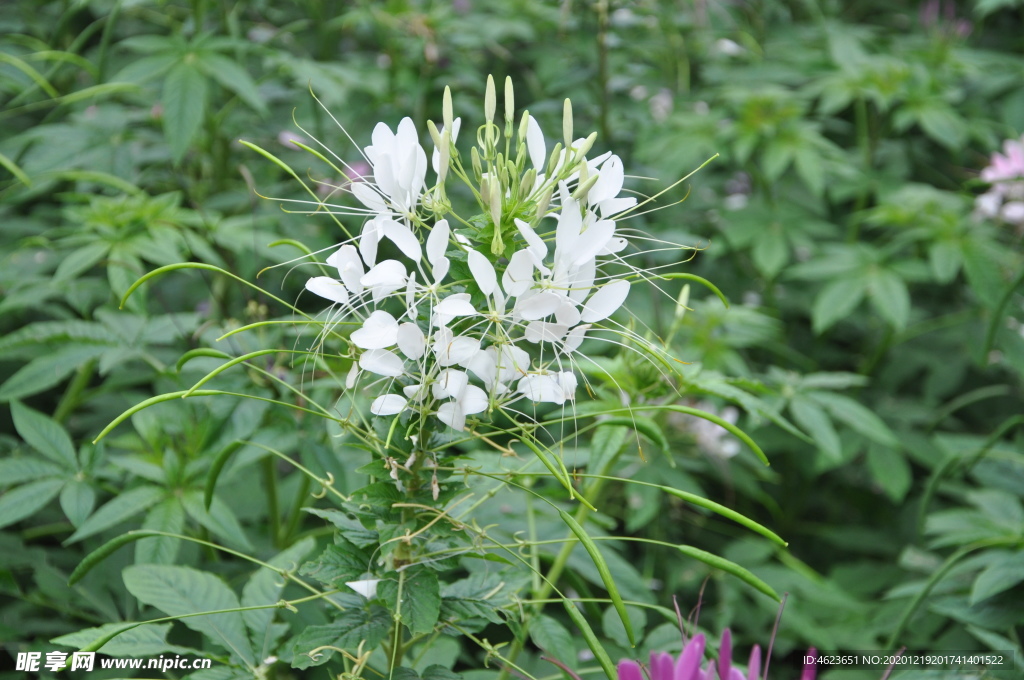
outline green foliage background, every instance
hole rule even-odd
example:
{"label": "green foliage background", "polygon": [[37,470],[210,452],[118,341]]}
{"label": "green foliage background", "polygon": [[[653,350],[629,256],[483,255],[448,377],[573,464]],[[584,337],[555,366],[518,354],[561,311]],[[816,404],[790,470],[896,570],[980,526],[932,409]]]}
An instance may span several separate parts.
{"label": "green foliage background", "polygon": [[[587,528],[594,536],[638,537],[699,547],[738,563],[789,597],[775,646],[778,678],[796,673],[784,664],[812,645],[820,649],[1015,650],[1020,665],[1024,586],[1024,440],[1020,435],[1024,358],[1021,231],[972,212],[989,154],[1024,131],[1024,4],[1016,0],[935,3],[856,2],[482,1],[34,2],[8,2],[0,19],[0,402],[0,654],[81,647],[96,638],[76,631],[118,622],[302,597],[300,588],[243,559],[190,542],[153,535],[120,550],[74,587],[67,577],[103,541],[141,527],[217,543],[285,569],[309,560],[303,575],[320,578],[334,529],[356,534],[305,475],[265,454],[269,447],[292,457],[346,494],[365,484],[369,459],[320,422],[255,400],[179,399],[139,412],[97,446],[90,442],[115,416],[153,395],[187,389],[223,360],[189,350],[214,347],[231,357],[268,347],[305,349],[287,323],[216,339],[248,323],[290,318],[283,305],[208,269],[177,273],[143,286],[120,311],[117,303],[134,280],[158,266],[188,261],[220,267],[291,302],[301,290],[302,276],[266,267],[296,256],[290,238],[318,251],[340,240],[330,219],[286,214],[257,195],[301,197],[294,178],[237,143],[245,138],[283,158],[305,181],[333,181],[278,138],[296,121],[350,162],[359,154],[309,94],[311,89],[362,147],[376,121],[439,119],[441,91],[451,85],[457,115],[477,120],[486,74],[515,79],[518,104],[557,131],[563,98],[573,98],[577,130],[598,130],[597,148],[621,155],[635,191],[651,195],[718,153],[717,160],[628,226],[667,240],[701,247],[691,262],[652,253],[643,264],[698,274],[720,286],[731,306],[695,287],[683,316],[671,301],[682,285],[666,282],[667,296],[632,296],[629,307],[680,359],[676,403],[724,412],[730,406],[773,463],[768,469],[692,418],[662,411],[635,426],[605,425],[562,455],[571,471],[613,459],[615,475],[704,495],[749,516],[790,541],[786,550],[648,486],[609,485]],[[572,552],[558,585],[589,601],[583,611],[613,659],[680,648],[671,595],[687,613],[703,589],[700,625],[714,635],[730,626],[741,649],[768,641],[777,607],[771,599],[706,563],[642,542],[600,542],[641,643],[631,650],[599,575],[581,547]],[[293,658],[295,639],[333,625],[322,606],[262,611],[139,628],[103,650],[113,655],[211,654],[228,665],[195,679],[245,677],[242,661],[269,677],[326,677]],[[545,648],[576,669],[596,669],[564,609],[540,607],[529,635],[505,626],[529,580],[503,580],[487,569],[455,564],[461,578],[431,586],[437,611],[459,606],[478,638],[523,648],[516,662],[540,678],[558,672],[537,658]],[[428,612],[409,631],[425,635],[409,661],[422,678],[493,677],[499,673],[485,646],[467,643]],[[562,539],[566,532],[557,512],[506,488],[471,517],[499,541]],[[282,350],[221,374],[216,388],[295,402],[280,382],[330,395],[330,375],[307,372]],[[614,379],[636,404],[670,398],[657,370],[610,354],[593,377]],[[390,623],[385,607],[344,604],[363,613],[359,639],[382,640]],[[482,469],[502,473],[512,463],[477,442],[463,452]],[[210,467],[229,446],[233,451],[208,510],[203,499]],[[535,488],[556,503],[566,502],[557,483],[540,481]],[[876,670],[822,672],[824,678],[879,677]],[[349,558],[366,547],[339,538]],[[314,313],[320,304],[306,295],[297,304]],[[535,555],[548,565],[557,545]]]}

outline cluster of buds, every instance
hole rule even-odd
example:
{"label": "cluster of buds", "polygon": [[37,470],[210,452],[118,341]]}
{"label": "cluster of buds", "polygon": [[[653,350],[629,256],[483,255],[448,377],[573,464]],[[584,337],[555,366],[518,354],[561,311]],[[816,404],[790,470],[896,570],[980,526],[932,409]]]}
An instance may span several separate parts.
{"label": "cluster of buds", "polygon": [[[325,275],[309,278],[305,288],[334,304],[327,314],[325,336],[333,335],[338,321],[357,322],[358,328],[344,339],[348,348],[340,353],[354,360],[345,387],[369,389],[373,415],[408,417],[410,435],[420,439],[435,428],[432,418],[458,431],[466,427],[468,417],[497,410],[521,414],[521,402],[568,404],[575,400],[580,346],[595,325],[628,334],[608,319],[627,299],[635,270],[621,253],[629,246],[615,222],[637,205],[635,197],[620,197],[625,176],[620,158],[609,153],[588,159],[597,134],[574,139],[571,103],[565,100],[561,140],[551,149],[537,121],[524,111],[516,122],[512,84],[506,80],[503,129],[495,123],[496,97],[493,79],[487,78],[483,120],[466,162],[455,146],[463,121],[453,116],[450,90],[445,89],[442,126],[427,122],[434,148],[429,162],[412,119],[404,118],[394,131],[382,122],[373,129],[371,145],[362,150],[373,176],[344,187],[361,205],[354,208],[316,200],[311,211],[362,217],[361,234],[342,243],[326,258]],[[464,184],[477,203],[475,214],[463,216],[453,209],[446,183],[454,177]],[[432,167],[436,182],[427,186],[428,165]]]}

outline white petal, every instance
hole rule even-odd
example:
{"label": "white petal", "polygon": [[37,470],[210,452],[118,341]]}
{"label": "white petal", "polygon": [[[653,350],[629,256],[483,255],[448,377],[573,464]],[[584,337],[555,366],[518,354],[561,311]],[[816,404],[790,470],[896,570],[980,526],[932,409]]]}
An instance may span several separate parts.
{"label": "white petal", "polygon": [[480,339],[461,336],[456,336],[448,343],[434,346],[434,351],[439,365],[444,366],[458,365],[463,366],[468,365],[480,350]]}
{"label": "white petal", "polygon": [[354,295],[362,294],[363,288],[360,280],[365,272],[361,259],[355,247],[349,244],[343,246],[327,258],[327,263],[337,268],[340,277],[350,292]]}
{"label": "white petal", "polygon": [[602,217],[612,217],[636,205],[637,201],[636,197],[623,197],[604,200],[600,203],[599,208]]}
{"label": "white petal", "polygon": [[406,268],[402,263],[396,260],[386,260],[372,267],[360,280],[363,285],[373,290],[373,297],[375,302],[405,285],[406,281]]}
{"label": "white petal", "polygon": [[527,250],[519,250],[512,255],[502,277],[502,287],[509,296],[518,297],[527,291],[533,282],[534,263]]}
{"label": "white petal", "polygon": [[440,257],[437,262],[433,264],[433,275],[435,284],[439,284],[444,279],[450,268],[450,260],[446,257]]}
{"label": "white petal", "polygon": [[391,351],[384,349],[371,349],[362,353],[359,359],[359,365],[362,369],[375,374],[390,377],[397,377],[403,374],[404,362],[400,357]]}
{"label": "white petal", "polygon": [[468,375],[463,371],[455,369],[446,369],[441,371],[436,380],[432,385],[432,393],[435,399],[440,399],[452,397],[457,397],[467,388],[468,382]]}
{"label": "white petal", "polygon": [[608,245],[615,232],[615,222],[608,220],[601,220],[590,226],[580,237],[573,261],[573,266],[579,266],[592,259]]}
{"label": "white petal", "polygon": [[534,168],[539,172],[543,172],[546,168],[546,146],[543,134],[539,125],[531,115],[527,123],[527,146],[529,155]]}
{"label": "white petal", "polygon": [[403,392],[408,399],[414,401],[419,402],[423,400],[423,398],[427,396],[428,392],[425,385],[421,384],[416,384],[403,387]]}
{"label": "white petal", "polygon": [[381,213],[388,212],[388,208],[383,198],[374,190],[364,182],[351,183],[351,190],[354,196],[369,209]]}
{"label": "white petal", "polygon": [[398,324],[392,315],[384,311],[376,310],[365,320],[362,326],[351,334],[351,341],[358,347],[365,349],[380,349],[392,346],[397,342],[398,334]]}
{"label": "white petal", "polygon": [[555,318],[558,323],[564,325],[569,329],[579,323],[581,319],[581,314],[576,305],[567,297],[562,299],[561,303],[555,313]]}
{"label": "white petal", "polygon": [[501,348],[496,361],[499,372],[499,381],[506,382],[524,376],[530,369],[530,358],[528,353],[519,347],[511,345],[506,345]]}
{"label": "white petal", "polygon": [[497,287],[497,281],[495,272],[492,265],[485,256],[476,250],[470,249],[468,252],[468,265],[476,283],[486,297],[492,295]]}
{"label": "white petal", "polygon": [[562,389],[563,391],[563,396],[565,400],[573,401],[575,398],[575,393],[578,382],[576,375],[570,371],[564,371],[557,374],[557,381]]}
{"label": "white petal", "polygon": [[466,416],[465,412],[460,409],[457,402],[452,401],[442,404],[439,408],[436,415],[439,420],[456,430],[460,431],[464,429],[465,425]]}
{"label": "white petal", "polygon": [[569,331],[564,341],[563,346],[567,352],[573,352],[581,345],[586,336],[586,331],[592,326],[589,324],[585,324],[576,327]]}
{"label": "white petal", "polygon": [[397,344],[402,353],[409,359],[416,360],[424,355],[426,344],[426,339],[423,332],[416,323],[406,322],[397,327]]}
{"label": "white petal", "polygon": [[526,241],[529,249],[541,262],[547,256],[548,250],[547,245],[543,240],[527,222],[517,218],[514,221],[520,233]]}
{"label": "white petal", "polygon": [[359,374],[359,367],[357,362],[353,362],[346,377],[345,388],[349,390],[353,389],[357,382]]}
{"label": "white petal", "polygon": [[359,240],[359,252],[365,262],[372,267],[376,261],[379,242],[382,236],[382,232],[380,226],[380,217],[376,217],[364,223]]}
{"label": "white petal", "polygon": [[422,256],[422,250],[419,241],[408,226],[393,220],[387,220],[383,225],[383,230],[384,236],[394,242],[406,257],[408,257],[414,261],[419,262]]}
{"label": "white petal", "polygon": [[479,378],[489,388],[493,386],[497,378],[498,373],[495,358],[497,353],[492,345],[484,351],[476,353],[472,359],[467,364],[466,368]]}
{"label": "white petal", "polygon": [[584,307],[582,318],[583,322],[591,323],[603,320],[616,311],[623,303],[628,295],[630,288],[629,282],[625,280],[617,280],[600,287],[587,302]]}
{"label": "white petal", "polygon": [[562,296],[550,291],[542,291],[529,297],[520,298],[516,305],[516,310],[523,319],[528,320],[535,320],[544,318],[554,313],[558,308],[562,300]]}
{"label": "white petal", "polygon": [[595,279],[596,273],[596,263],[593,259],[585,262],[575,268],[569,278],[568,282],[569,290],[568,294],[569,298],[580,304],[589,295]]}
{"label": "white petal", "polygon": [[618,237],[614,237],[609,240],[604,249],[597,254],[600,256],[604,256],[620,252],[627,247],[628,241],[624,238]]}
{"label": "white petal", "polygon": [[340,282],[330,277],[321,276],[308,279],[305,285],[306,289],[321,297],[334,302],[342,304],[346,304],[349,298],[348,293],[344,285]]}
{"label": "white petal", "polygon": [[561,324],[538,321],[532,321],[526,327],[524,334],[525,339],[530,342],[536,343],[545,342],[551,343],[556,342],[565,336],[568,330],[568,326]]}
{"label": "white petal", "polygon": [[618,156],[613,155],[601,166],[598,178],[588,193],[587,197],[592,206],[606,200],[615,198],[622,189],[624,175],[622,163]]}
{"label": "white petal", "polygon": [[435,312],[452,317],[469,316],[477,314],[477,311],[470,302],[470,295],[465,293],[450,295],[433,307]]}
{"label": "white petal", "polygon": [[450,234],[450,229],[447,220],[439,220],[432,228],[427,238],[426,245],[426,256],[432,267],[436,267],[439,260],[444,257],[447,250]]}
{"label": "white petal", "polygon": [[346,585],[366,599],[371,599],[376,596],[377,586],[381,579],[367,579],[359,581],[346,582]]}
{"label": "white petal", "polygon": [[549,402],[561,404],[565,401],[564,390],[555,377],[550,375],[531,374],[523,377],[517,385],[517,390],[528,399],[535,402]]}
{"label": "white petal", "polygon": [[582,217],[577,200],[570,198],[563,203],[556,232],[556,249],[555,260],[562,259],[575,260],[574,255],[580,235],[582,224]]}
{"label": "white petal", "polygon": [[390,394],[379,396],[371,404],[370,411],[375,415],[382,416],[395,415],[402,412],[405,408],[407,404],[406,398],[398,395]]}
{"label": "white petal", "polygon": [[462,411],[466,414],[474,414],[482,412],[488,407],[488,398],[486,392],[475,386],[469,385],[462,393],[457,400]]}

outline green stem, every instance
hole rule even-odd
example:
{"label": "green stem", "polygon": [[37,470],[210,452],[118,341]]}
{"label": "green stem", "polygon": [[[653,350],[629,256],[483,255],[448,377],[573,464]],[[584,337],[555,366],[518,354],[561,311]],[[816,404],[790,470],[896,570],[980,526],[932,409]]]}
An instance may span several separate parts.
{"label": "green stem", "polygon": [[277,548],[281,548],[281,529],[276,472],[275,468],[276,462],[272,456],[264,456],[261,462],[270,525],[269,529],[273,545]]}

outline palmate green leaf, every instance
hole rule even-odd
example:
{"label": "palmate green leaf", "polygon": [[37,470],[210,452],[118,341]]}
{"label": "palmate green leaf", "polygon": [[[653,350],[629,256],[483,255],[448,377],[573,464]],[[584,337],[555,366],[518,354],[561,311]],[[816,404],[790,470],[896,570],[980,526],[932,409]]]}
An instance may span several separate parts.
{"label": "palmate green leaf", "polygon": [[335,539],[335,544],[327,546],[321,555],[302,566],[300,573],[305,576],[311,576],[324,585],[337,588],[344,588],[345,582],[356,580],[370,569],[372,565],[372,561],[369,555],[346,540],[338,534]]}
{"label": "palmate green leaf", "polygon": [[0,403],[40,393],[60,383],[80,366],[90,359],[97,357],[108,351],[108,347],[95,345],[65,347],[55,352],[46,354],[30,361],[13,374],[0,387]]}
{"label": "palmate green leaf", "polygon": [[50,502],[58,493],[64,485],[64,480],[58,479],[45,479],[24,485],[8,491],[0,497],[0,528],[6,527],[32,515]]}
{"label": "palmate green leaf", "polygon": [[66,483],[60,494],[60,502],[62,509],[70,522],[77,528],[85,521],[94,508],[95,502],[95,493],[90,484],[77,479],[72,479]]}
{"label": "palmate green leaf", "polygon": [[100,508],[87,519],[65,543],[73,543],[113,527],[128,520],[156,503],[166,494],[166,490],[153,486],[140,486],[120,494]]}
{"label": "palmate green leaf", "polygon": [[[134,565],[124,569],[123,576],[125,585],[129,592],[142,602],[158,609],[171,616],[239,608],[239,601],[234,592],[217,576],[187,567],[160,565]],[[230,612],[185,618],[181,620],[186,626],[203,634],[215,643],[229,651],[251,668],[255,665],[255,658],[245,628],[241,612]]]}
{"label": "palmate green leaf", "polygon": [[844,423],[861,434],[882,445],[896,448],[900,446],[899,440],[882,419],[859,402],[849,397],[830,392],[818,391],[812,391],[805,394],[812,400],[825,407],[835,419]]}
{"label": "palmate green leaf", "polygon": [[20,436],[34,449],[48,458],[70,470],[77,470],[78,463],[74,447],[70,438],[64,428],[50,418],[13,400],[11,404],[11,412],[15,428]]}
{"label": "palmate green leaf", "polygon": [[[612,607],[605,609],[602,618],[602,627],[606,637],[610,639],[623,648],[629,648],[630,644],[621,621]],[[647,618],[646,611],[641,608],[627,605],[626,610],[634,630],[638,639],[642,639],[647,625]],[[572,649],[572,646],[565,649]]]}
{"label": "palmate green leaf", "polygon": [[821,451],[827,455],[832,461],[838,462],[842,456],[841,442],[832,424],[831,420],[819,405],[804,397],[797,395],[792,400],[789,407],[795,421],[802,427],[811,434]]}
{"label": "palmate green leaf", "polygon": [[54,274],[55,281],[64,282],[77,277],[90,269],[104,258],[110,250],[110,244],[105,242],[94,242],[79,248],[69,254],[62,259]]}
{"label": "palmate green leaf", "polygon": [[909,464],[904,456],[899,450],[873,443],[868,447],[867,458],[868,468],[876,482],[894,502],[899,503],[903,500],[912,483],[912,472]]}
{"label": "palmate green leaf", "polygon": [[868,295],[873,307],[896,330],[902,330],[906,325],[910,312],[911,301],[906,285],[900,277],[891,271],[887,270],[877,270],[868,275]]}
{"label": "palmate green leaf", "polygon": [[332,623],[324,625],[308,626],[290,645],[292,667],[302,669],[327,662],[333,654],[332,649],[323,649],[313,658],[308,653],[322,646],[356,649],[362,641],[366,650],[374,649],[386,638],[391,627],[392,619],[387,609],[378,605],[371,605],[366,608],[351,608],[342,613],[340,617]]}
{"label": "palmate green leaf", "polygon": [[1005,591],[1024,581],[1024,551],[1006,551],[1001,555],[979,574],[975,580],[971,590],[970,601],[971,605]]}
{"label": "palmate green leaf", "polygon": [[76,321],[50,321],[31,324],[0,338],[0,356],[10,354],[15,351],[49,342],[69,342],[113,345],[119,343],[119,338],[103,325],[98,323],[74,320]]}
{"label": "palmate green leaf", "polygon": [[788,262],[790,248],[781,224],[774,222],[765,226],[763,230],[756,238],[751,254],[755,265],[761,273],[767,277],[772,278],[779,273]]}
{"label": "palmate green leaf", "polygon": [[445,585],[442,590],[441,610],[440,618],[445,621],[458,622],[473,618],[482,619],[494,623],[500,623],[504,620],[498,611],[508,602],[508,590],[514,585],[506,581],[498,572],[480,572],[472,573],[469,577]]}
{"label": "palmate green leaf", "polygon": [[[166,640],[172,626],[171,622],[163,624],[144,624],[122,633],[108,642],[97,651],[114,657],[141,656],[154,656],[168,652],[185,655],[204,656],[197,650],[172,644]],[[113,623],[82,630],[49,640],[55,644],[80,649],[97,639],[122,627],[123,623]]]}
{"label": "palmate green leaf", "polygon": [[441,602],[439,581],[436,572],[421,566],[413,566],[378,584],[378,596],[382,598],[391,612],[399,615],[402,622],[414,636],[431,632],[438,620]]}
{"label": "palmate green leaf", "polygon": [[205,111],[208,87],[206,77],[194,64],[189,55],[170,69],[164,81],[162,96],[164,108],[163,119],[165,136],[170,147],[172,158],[176,164],[181,160],[200,128]]}
{"label": "palmate green leaf", "polygon": [[202,491],[195,490],[184,493],[181,498],[183,507],[190,517],[229,544],[248,552],[253,548],[232,510],[215,495],[208,511],[205,506]]}
{"label": "palmate green leaf", "polygon": [[263,102],[255,83],[246,71],[232,60],[224,56],[208,51],[201,51],[196,53],[197,59],[196,64],[205,74],[213,78],[224,87],[238,95],[246,104],[262,115],[267,115],[267,108]]}
{"label": "palmate green leaf", "polygon": [[[286,580],[276,571],[263,567],[251,576],[242,590],[241,603],[244,607],[276,603],[280,599]],[[306,537],[267,561],[272,566],[287,570],[293,570],[317,544],[313,537]],[[269,629],[274,617],[274,609],[262,609],[243,612],[243,618],[259,651],[262,646],[261,642]]]}
{"label": "palmate green leaf", "polygon": [[[551,656],[558,659],[571,667],[575,666],[576,655],[572,641],[572,636],[562,624],[552,617],[542,614],[530,620],[529,633],[531,639],[536,646]],[[615,610],[609,609],[613,614]]]}
{"label": "palmate green leaf", "polygon": [[867,291],[867,282],[860,276],[842,278],[831,281],[824,286],[815,299],[812,310],[812,324],[814,332],[819,334],[825,331],[841,319],[851,314],[862,301]]}
{"label": "palmate green leaf", "polygon": [[[142,529],[147,530],[181,534],[185,525],[185,513],[179,498],[167,498],[151,508],[143,522]],[[140,539],[135,546],[135,563],[173,564],[176,558],[181,541],[179,539],[167,536],[154,536]]]}
{"label": "palmate green leaf", "polygon": [[53,463],[30,454],[30,456],[0,459],[0,485],[7,486],[12,486],[26,482],[48,477],[65,477],[69,474],[68,470]]}

